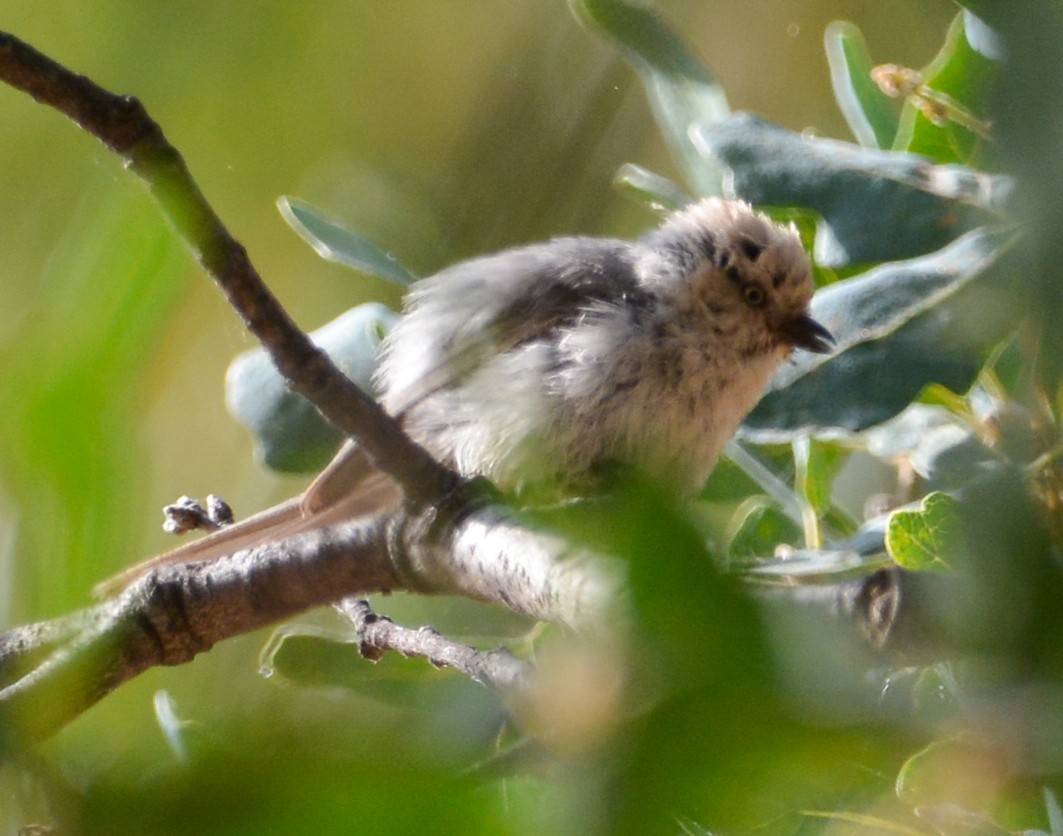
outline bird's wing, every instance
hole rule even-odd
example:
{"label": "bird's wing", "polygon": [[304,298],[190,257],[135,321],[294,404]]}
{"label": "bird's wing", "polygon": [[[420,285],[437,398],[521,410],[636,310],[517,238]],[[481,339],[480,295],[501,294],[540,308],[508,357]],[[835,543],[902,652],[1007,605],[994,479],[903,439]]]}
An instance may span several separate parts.
{"label": "bird's wing", "polygon": [[511,351],[533,342],[547,341],[597,305],[624,302],[636,308],[650,301],[651,294],[638,283],[628,241],[590,238],[563,238],[464,262],[416,285],[407,312],[387,340],[379,380],[387,411],[400,418],[437,392],[456,386],[488,358]]}

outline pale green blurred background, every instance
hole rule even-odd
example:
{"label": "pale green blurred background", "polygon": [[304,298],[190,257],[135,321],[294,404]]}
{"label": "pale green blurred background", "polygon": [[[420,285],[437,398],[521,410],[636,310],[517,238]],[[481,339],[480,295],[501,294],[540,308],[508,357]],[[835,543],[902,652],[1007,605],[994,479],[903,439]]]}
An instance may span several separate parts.
{"label": "pale green blurred background", "polygon": [[[1,25],[106,87],[139,96],[184,155],[204,191],[300,323],[311,329],[366,297],[396,298],[389,287],[320,261],[282,222],[273,204],[279,195],[298,195],[367,235],[419,272],[429,272],[457,258],[559,233],[635,233],[654,219],[612,192],[610,178],[619,164],[631,160],[674,176],[637,83],[611,50],[577,25],[563,2],[325,2],[43,3],[5,2]],[[268,498],[271,483],[248,464],[247,438],[223,411],[221,385],[226,362],[249,342],[215,291],[178,247],[170,273],[138,277],[138,284],[165,281],[174,287],[133,359],[147,372],[133,387],[121,448],[136,468],[122,496],[94,495],[104,474],[87,472],[58,492],[83,492],[82,525],[110,527],[114,553],[83,555],[92,565],[65,563],[67,527],[56,519],[7,560],[1,614],[5,620],[64,609],[81,598],[88,582],[167,542],[154,531],[159,506],[179,494],[222,493],[242,514]],[[119,225],[139,248],[166,234],[142,188],[102,147],[59,116],[6,88],[0,90],[0,283],[4,293],[0,321],[5,367],[32,350],[27,333],[45,310],[62,323],[47,343],[95,326],[106,343],[123,331],[122,315],[62,301],[63,286],[90,249],[114,240],[107,223]],[[845,137],[845,128],[833,106],[821,40],[825,23],[840,16],[860,23],[877,58],[920,66],[932,57],[954,8],[949,2],[687,2],[661,3],[661,8],[723,82],[734,107],[755,110],[788,127]],[[44,509],[29,507],[6,465],[3,507],[27,537]],[[35,419],[34,439],[60,456],[83,457],[74,439],[48,435]],[[35,502],[50,502],[36,450],[19,475],[34,482]],[[94,423],[78,399],[64,419]],[[103,397],[113,380],[82,384]],[[39,374],[33,380],[47,394],[50,383]],[[89,289],[107,276],[81,279]],[[81,323],[99,313],[113,321]]]}
{"label": "pale green blurred background", "polygon": [[[610,48],[579,27],[562,0],[369,0],[287,2],[6,0],[0,8],[0,26],[110,89],[138,95],[184,156],[207,196],[300,324],[311,329],[368,297],[397,301],[392,288],[321,261],[287,228],[274,207],[278,195],[298,196],[367,235],[419,273],[428,273],[460,257],[561,233],[635,234],[655,219],[612,191],[611,176],[626,161],[676,177],[636,79]],[[55,615],[86,603],[92,582],[168,544],[158,527],[160,506],[182,494],[220,493],[243,515],[298,489],[301,481],[266,475],[250,461],[250,441],[224,411],[221,382],[230,356],[250,345],[235,316],[163,223],[144,189],[107,151],[64,119],[8,88],[0,88],[0,570],[0,626]],[[803,2],[799,0],[670,0],[657,5],[723,83],[735,109],[751,109],[786,127],[849,138],[831,95],[821,36],[828,21],[843,17],[861,26],[876,60],[920,66],[931,60],[956,9],[945,0]],[[76,772],[164,760],[166,750],[152,720],[150,694],[162,686],[174,692],[180,707],[206,725],[228,714],[299,713],[302,697],[278,690],[254,672],[259,636],[228,643],[183,670],[150,672],[85,717],[50,746]],[[445,626],[448,602],[432,602],[412,614]]]}

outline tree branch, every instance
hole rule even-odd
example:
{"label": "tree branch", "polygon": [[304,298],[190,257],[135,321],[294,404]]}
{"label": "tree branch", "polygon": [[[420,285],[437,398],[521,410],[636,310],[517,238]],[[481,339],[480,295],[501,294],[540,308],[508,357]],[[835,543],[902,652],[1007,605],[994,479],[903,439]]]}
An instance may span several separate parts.
{"label": "tree branch", "polygon": [[[181,664],[223,640],[315,607],[376,591],[406,590],[451,593],[502,604],[517,612],[589,633],[617,624],[624,579],[615,562],[573,550],[561,540],[522,528],[494,506],[470,514],[443,540],[422,537],[425,519],[411,519],[404,513],[314,531],[238,553],[214,562],[170,566],[142,577],[121,596],[75,616],[0,634],[0,673],[22,671],[27,660],[45,658],[35,669],[0,691],[0,745],[25,744],[50,735],[122,683],[152,666]],[[822,628],[836,630],[891,660],[912,663],[946,658],[968,650],[940,616],[953,596],[964,591],[937,576],[891,569],[836,584],[770,588],[760,595],[766,606],[822,616]],[[397,633],[378,627],[364,637],[370,645],[417,652],[477,676],[486,676],[475,657],[462,662],[446,639],[418,645]],[[74,639],[54,650],[59,636],[68,637],[76,624],[87,625]],[[500,684],[510,676],[505,666],[496,673]]]}
{"label": "tree branch", "polygon": [[[250,631],[336,599],[338,591],[366,593],[389,590],[398,585],[383,532],[388,520],[383,518],[308,532],[259,548],[245,550],[215,562],[169,566],[144,576],[119,596],[90,609],[80,616],[89,627],[46,657],[37,667],[0,692],[0,746],[33,742],[53,733],[127,680],[153,666],[183,664],[221,640]],[[48,639],[34,650],[38,652],[53,645]],[[32,649],[24,645],[19,649],[23,658]],[[8,644],[0,634],[0,649]],[[0,656],[0,669],[7,667]]]}
{"label": "tree branch", "polygon": [[344,376],[295,324],[259,276],[242,245],[226,229],[198,188],[181,156],[135,97],[114,95],[82,75],[75,74],[12,35],[0,31],[0,80],[66,115],[122,158],[128,168],[142,178],[208,274],[215,280],[252,333],[261,341],[291,389],[309,400],[332,423],[351,438],[355,436],[377,465],[402,485],[408,501],[421,508],[453,496],[465,483],[407,437],[381,407]]}
{"label": "tree branch", "polygon": [[504,694],[514,693],[526,686],[533,672],[532,666],[516,657],[506,648],[484,651],[449,640],[430,627],[422,627],[416,630],[400,626],[389,618],[377,615],[364,599],[344,598],[335,608],[354,625],[362,656],[376,662],[386,651],[397,651],[405,656],[423,658],[436,667],[449,667],[459,671],[480,684]]}
{"label": "tree branch", "polygon": [[28,743],[50,735],[126,681],[152,666],[183,664],[220,641],[348,596],[399,590],[460,595],[499,604],[536,619],[560,623],[583,633],[603,629],[614,622],[623,579],[612,562],[584,553],[574,553],[561,539],[525,530],[510,519],[505,509],[490,505],[454,522],[453,529],[428,535],[436,516],[432,511],[412,518],[404,510],[315,530],[241,551],[215,561],[167,566],[143,576],[119,596],[75,616],[0,634],[0,684],[11,682],[0,693],[0,743]]}

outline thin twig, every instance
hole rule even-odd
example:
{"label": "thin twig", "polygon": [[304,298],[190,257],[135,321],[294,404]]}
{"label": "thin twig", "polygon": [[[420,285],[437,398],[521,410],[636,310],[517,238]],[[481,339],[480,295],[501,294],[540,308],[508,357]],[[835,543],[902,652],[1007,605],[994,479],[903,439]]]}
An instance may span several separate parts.
{"label": "thin twig", "polygon": [[451,667],[492,690],[508,694],[525,687],[533,671],[532,665],[519,659],[505,647],[484,652],[448,639],[429,626],[413,629],[398,625],[389,618],[377,615],[365,599],[345,598],[335,608],[354,625],[362,656],[376,662],[386,651],[396,651],[408,657],[423,658],[436,667]]}
{"label": "thin twig", "polygon": [[344,376],[295,324],[259,276],[242,245],[226,229],[198,188],[181,156],[135,97],[114,95],[82,75],[75,74],[12,35],[0,31],[0,80],[67,115],[118,155],[145,182],[205,270],[217,282],[250,331],[261,341],[291,389],[309,400],[332,423],[349,436],[357,438],[379,467],[397,480],[414,506],[431,505],[453,497],[462,483],[455,474],[435,461],[426,451],[411,441],[379,405]]}

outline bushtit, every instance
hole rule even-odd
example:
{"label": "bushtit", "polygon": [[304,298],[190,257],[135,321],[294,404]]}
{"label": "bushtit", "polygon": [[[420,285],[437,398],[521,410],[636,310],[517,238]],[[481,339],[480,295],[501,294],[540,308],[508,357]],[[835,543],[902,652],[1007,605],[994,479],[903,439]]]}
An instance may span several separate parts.
{"label": "bushtit", "polygon": [[[810,264],[794,228],[780,226],[743,203],[709,197],[669,216],[660,227],[634,242],[583,237],[563,238],[462,262],[418,283],[407,298],[405,315],[385,340],[377,381],[382,403],[416,441],[464,476],[485,476],[503,490],[520,495],[577,495],[594,489],[608,470],[617,465],[634,469],[683,496],[702,487],[723,448],[760,396],[778,366],[797,348],[826,353],[833,341],[828,331],[807,314],[813,288]],[[399,499],[397,487],[372,467],[355,444],[348,443],[302,496],[130,570],[107,585],[111,589],[161,563],[209,559],[260,543],[369,512]]]}

